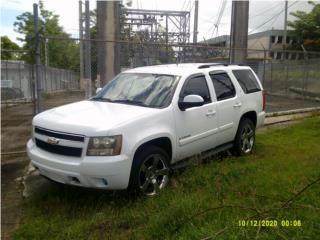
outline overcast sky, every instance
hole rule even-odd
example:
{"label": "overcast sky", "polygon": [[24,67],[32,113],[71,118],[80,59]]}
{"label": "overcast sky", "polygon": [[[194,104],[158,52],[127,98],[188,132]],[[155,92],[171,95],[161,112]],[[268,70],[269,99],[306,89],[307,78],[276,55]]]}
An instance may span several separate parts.
{"label": "overcast sky", "polygon": [[[258,32],[271,29],[283,29],[284,23],[284,1],[275,0],[271,1],[251,0],[249,8],[249,33]],[[230,18],[232,1],[228,0],[225,7],[225,10],[219,25],[218,31],[213,32],[214,28],[214,24],[217,20],[219,10],[223,0],[199,0],[199,30],[198,41],[209,38],[230,33]],[[1,36],[6,35],[12,40],[17,42],[16,38],[18,35],[14,30],[13,24],[17,16],[26,11],[32,11],[32,4],[38,2],[33,0],[1,0]],[[60,24],[63,26],[65,31],[76,37],[78,36],[78,0],[44,0],[45,8],[60,16]],[[191,33],[193,28],[193,24],[194,0],[132,0],[132,7],[135,8],[164,10],[187,10],[192,12],[191,25]],[[300,10],[309,12],[313,7],[306,1],[288,1],[289,12]],[[90,9],[96,8],[96,1],[90,1]],[[287,19],[291,20],[294,18],[289,14]],[[22,44],[18,42],[20,46]]]}

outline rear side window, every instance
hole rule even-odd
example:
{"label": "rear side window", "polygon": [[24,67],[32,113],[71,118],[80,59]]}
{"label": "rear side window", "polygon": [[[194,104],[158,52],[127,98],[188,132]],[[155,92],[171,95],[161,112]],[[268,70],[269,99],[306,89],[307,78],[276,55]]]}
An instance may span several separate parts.
{"label": "rear side window", "polygon": [[223,72],[221,73],[210,73],[210,77],[213,83],[218,102],[219,101],[234,97],[235,95],[235,89],[227,73]]}
{"label": "rear side window", "polygon": [[256,92],[261,90],[257,79],[254,75],[251,70],[245,69],[243,70],[234,70],[232,71],[234,75],[238,81],[242,89],[245,93],[251,93]]}
{"label": "rear side window", "polygon": [[185,96],[194,94],[197,95],[201,96],[204,100],[205,103],[207,103],[211,102],[209,91],[206,80],[204,76],[197,76],[199,77],[195,77],[188,80],[180,96],[183,99]]}

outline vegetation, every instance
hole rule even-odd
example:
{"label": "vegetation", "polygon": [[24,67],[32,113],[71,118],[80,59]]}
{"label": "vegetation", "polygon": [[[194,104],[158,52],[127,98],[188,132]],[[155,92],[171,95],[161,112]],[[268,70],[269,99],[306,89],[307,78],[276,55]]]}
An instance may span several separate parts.
{"label": "vegetation", "polygon": [[[39,19],[39,32],[41,39],[41,59],[44,64],[46,58],[47,58],[49,66],[68,69],[79,69],[79,46],[74,41],[70,41],[70,36],[64,31],[62,26],[59,25],[59,16],[50,11],[46,10],[42,1],[40,1],[39,6],[40,10]],[[18,16],[14,26],[16,31],[24,36],[24,38],[19,38],[17,39],[23,42],[23,49],[30,51],[22,56],[22,60],[23,60],[29,63],[33,63],[34,49],[34,24],[33,13],[29,12],[25,12]],[[60,40],[52,40],[54,39],[46,40],[43,37],[45,36],[51,36],[58,37]]]}
{"label": "vegetation", "polygon": [[[14,239],[200,239],[208,237],[214,239],[317,239],[320,233],[319,223],[320,219],[320,181],[320,148],[319,144],[320,130],[320,117],[316,116],[297,124],[286,128],[273,129],[258,135],[254,154],[246,157],[224,159],[190,167],[180,173],[174,175],[169,187],[158,196],[151,198],[140,197],[136,198],[131,197],[124,193],[75,188],[56,184],[26,200],[24,207],[24,214],[20,226],[14,235]],[[239,227],[239,220],[265,220],[278,220],[278,227]],[[301,220],[301,226],[281,226],[281,220],[297,221]]]}
{"label": "vegetation", "polygon": [[[19,59],[19,52],[20,48],[17,44],[13,42],[6,36],[1,36],[1,60],[15,60]],[[7,51],[8,50],[10,51]]]}
{"label": "vegetation", "polygon": [[320,50],[320,3],[308,2],[313,5],[312,12],[308,13],[302,11],[298,11],[290,14],[297,18],[296,20],[288,22],[288,26],[293,29],[292,36],[298,40],[295,45],[296,48],[301,49],[301,44],[303,44],[306,49],[315,51]]}

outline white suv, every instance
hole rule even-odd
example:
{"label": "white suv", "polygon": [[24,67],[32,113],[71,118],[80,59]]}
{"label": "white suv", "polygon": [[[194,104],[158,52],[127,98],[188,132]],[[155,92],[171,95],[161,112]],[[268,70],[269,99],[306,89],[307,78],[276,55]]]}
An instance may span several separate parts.
{"label": "white suv", "polygon": [[35,116],[33,120],[33,135],[27,144],[27,151],[33,165],[39,170],[40,174],[58,182],[80,186],[108,189],[128,189],[141,192],[147,195],[155,195],[168,184],[170,168],[190,156],[213,149],[217,152],[231,148],[236,155],[250,154],[255,141],[255,128],[263,124],[265,115],[265,100],[263,88],[255,73],[247,66],[228,65],[212,63],[210,64],[177,64],[142,67],[129,70],[119,74],[91,99],[51,109]]}

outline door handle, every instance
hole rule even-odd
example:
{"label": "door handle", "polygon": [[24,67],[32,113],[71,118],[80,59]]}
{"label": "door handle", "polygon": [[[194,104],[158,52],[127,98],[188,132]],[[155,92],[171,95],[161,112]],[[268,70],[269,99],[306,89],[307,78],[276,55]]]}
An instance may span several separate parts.
{"label": "door handle", "polygon": [[216,113],[216,111],[212,110],[208,110],[208,113],[207,111],[206,116],[210,117],[211,116],[215,115]]}
{"label": "door handle", "polygon": [[241,102],[238,102],[232,107],[236,108],[241,107],[242,103],[241,105]]}

